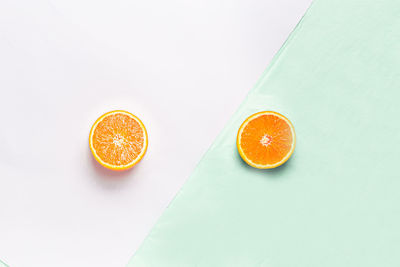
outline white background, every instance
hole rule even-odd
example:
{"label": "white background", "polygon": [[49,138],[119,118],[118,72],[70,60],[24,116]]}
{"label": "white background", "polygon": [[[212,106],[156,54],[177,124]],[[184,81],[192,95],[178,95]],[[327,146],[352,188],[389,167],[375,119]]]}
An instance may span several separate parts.
{"label": "white background", "polygon": [[[229,118],[252,87],[306,10],[312,0],[198,0],[194,1],[174,0],[101,0],[0,0],[0,259],[16,267],[77,266],[116,267],[125,265]],[[130,171],[115,173],[102,168],[92,158],[88,148],[88,135],[92,123],[103,113],[115,109],[125,109],[139,116],[147,127],[149,135],[149,148],[142,162]]]}

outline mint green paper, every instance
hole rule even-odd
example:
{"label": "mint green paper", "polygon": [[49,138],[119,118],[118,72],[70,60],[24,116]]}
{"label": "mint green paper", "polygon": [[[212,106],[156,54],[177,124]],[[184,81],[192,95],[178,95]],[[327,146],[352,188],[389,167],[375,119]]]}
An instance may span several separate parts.
{"label": "mint green paper", "polygon": [[[400,266],[400,80],[400,2],[396,0],[316,0],[259,81],[203,158],[185,185],[161,217],[128,266],[255,266],[290,267],[353,267]],[[235,140],[238,127],[248,115],[263,110],[273,110],[284,114],[293,122],[297,135],[297,146],[291,159],[283,166],[273,170],[258,170],[247,166],[238,156]]]}

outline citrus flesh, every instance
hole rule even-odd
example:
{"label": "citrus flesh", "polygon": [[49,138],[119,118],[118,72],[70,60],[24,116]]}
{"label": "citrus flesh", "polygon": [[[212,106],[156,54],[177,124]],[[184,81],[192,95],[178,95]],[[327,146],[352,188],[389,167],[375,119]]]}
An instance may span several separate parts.
{"label": "citrus flesh", "polygon": [[264,111],[252,115],[243,122],[239,129],[237,137],[237,146],[239,154],[246,163],[253,167],[261,169],[266,169],[278,167],[287,161],[294,151],[296,140],[294,128],[291,122],[284,116],[276,112],[270,111]]}
{"label": "citrus flesh", "polygon": [[118,110],[106,113],[96,120],[90,131],[89,140],[90,148],[95,159],[102,165],[107,168],[114,170],[124,170],[132,167],[142,159],[147,149],[148,141],[147,131],[140,119],[126,111]]}

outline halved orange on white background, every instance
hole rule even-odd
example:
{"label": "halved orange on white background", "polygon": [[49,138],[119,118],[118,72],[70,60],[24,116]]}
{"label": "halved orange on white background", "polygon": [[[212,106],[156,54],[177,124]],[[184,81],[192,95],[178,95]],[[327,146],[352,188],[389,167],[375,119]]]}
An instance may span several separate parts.
{"label": "halved orange on white background", "polygon": [[268,169],[277,167],[283,164],[289,159],[293,152],[296,144],[296,138],[294,128],[291,122],[284,116],[276,112],[270,111],[264,111],[252,115],[245,120],[240,127],[237,136],[237,146],[239,154],[246,163],[253,167],[261,169]]}
{"label": "halved orange on white background", "polygon": [[96,120],[91,129],[89,137],[89,146],[94,157],[102,166],[114,170],[124,170],[132,167],[142,159],[146,152],[148,144],[148,137],[146,129],[144,125],[138,117],[126,111],[118,110],[106,113]]}

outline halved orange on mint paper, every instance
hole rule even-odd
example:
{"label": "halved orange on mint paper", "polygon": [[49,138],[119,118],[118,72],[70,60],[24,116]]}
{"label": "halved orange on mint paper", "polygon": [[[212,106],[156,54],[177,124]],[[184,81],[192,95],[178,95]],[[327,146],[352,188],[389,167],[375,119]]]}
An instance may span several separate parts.
{"label": "halved orange on mint paper", "polygon": [[91,151],[95,159],[104,167],[114,170],[123,170],[131,168],[141,160],[146,152],[148,144],[148,137],[146,129],[144,125],[138,117],[126,111],[118,110],[106,113],[96,120],[91,129],[89,137],[89,143]]}
{"label": "halved orange on mint paper", "polygon": [[264,111],[252,115],[245,120],[240,127],[237,136],[237,146],[239,154],[246,163],[253,167],[261,169],[268,169],[277,167],[285,163],[290,157],[295,149],[296,139],[294,128],[291,122],[284,116],[276,112],[270,111]]}

